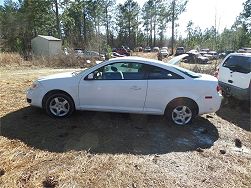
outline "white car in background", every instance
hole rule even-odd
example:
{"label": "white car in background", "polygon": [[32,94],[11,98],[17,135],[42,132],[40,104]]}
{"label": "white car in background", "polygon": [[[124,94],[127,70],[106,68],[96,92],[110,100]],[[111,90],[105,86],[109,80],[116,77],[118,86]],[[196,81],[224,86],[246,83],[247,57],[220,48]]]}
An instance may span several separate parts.
{"label": "white car in background", "polygon": [[30,105],[44,108],[48,115],[59,118],[69,116],[76,110],[87,110],[132,113],[162,115],[166,115],[176,124],[181,125],[185,125],[191,122],[196,115],[200,114],[216,112],[219,108],[221,103],[221,94],[219,93],[218,80],[213,76],[202,74],[198,74],[174,65],[186,55],[178,56],[171,60],[169,64],[156,60],[136,57],[129,57],[117,58],[102,62],[89,69],[77,72],[71,72],[58,74],[49,76],[36,80],[27,92],[27,101]]}
{"label": "white car in background", "polygon": [[74,51],[76,56],[82,58],[89,60],[93,59],[98,60],[105,60],[105,56],[102,54],[97,53],[99,52],[91,51],[86,51],[88,50],[84,51],[79,49],[75,50]]}
{"label": "white car in background", "polygon": [[167,49],[161,49],[159,53],[160,53],[160,55],[164,56],[162,57],[167,57],[169,54]]}
{"label": "white car in background", "polygon": [[227,56],[226,56],[222,62],[219,66],[218,74],[219,84],[221,86],[223,93],[224,96],[228,97],[232,97],[236,98],[240,100],[245,100],[250,102],[251,79],[251,53],[232,53]]}
{"label": "white car in background", "polygon": [[219,54],[215,51],[209,51],[208,54],[212,56],[212,59],[218,59],[219,58]]}

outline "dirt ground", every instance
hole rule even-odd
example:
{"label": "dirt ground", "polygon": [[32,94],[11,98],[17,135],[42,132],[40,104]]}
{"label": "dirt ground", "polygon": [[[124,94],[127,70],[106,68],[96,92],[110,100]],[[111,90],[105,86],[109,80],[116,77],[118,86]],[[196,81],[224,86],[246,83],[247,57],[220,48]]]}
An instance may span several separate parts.
{"label": "dirt ground", "polygon": [[77,112],[70,118],[59,120],[48,117],[43,110],[29,106],[25,100],[25,91],[35,78],[57,72],[70,71],[74,69],[56,69],[20,66],[22,67],[0,68],[1,78],[1,96],[0,100],[1,104],[0,145],[0,187],[133,187],[251,187],[251,147],[250,114],[249,109],[243,108],[243,104],[235,104],[225,101],[218,112],[197,117],[191,126],[184,127],[172,126],[162,117],[158,116],[112,113],[92,112]]}

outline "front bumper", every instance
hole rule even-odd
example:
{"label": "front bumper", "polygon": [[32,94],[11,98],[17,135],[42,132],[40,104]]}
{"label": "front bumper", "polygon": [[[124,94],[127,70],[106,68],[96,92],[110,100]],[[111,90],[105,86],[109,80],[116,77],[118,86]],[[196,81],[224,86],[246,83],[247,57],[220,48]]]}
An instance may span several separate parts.
{"label": "front bumper", "polygon": [[39,88],[33,89],[28,89],[26,92],[26,101],[32,106],[41,107],[42,109],[42,100],[45,93],[44,94],[44,90],[41,85]]}
{"label": "front bumper", "polygon": [[224,83],[219,81],[219,84],[222,89],[224,95],[228,96],[226,97],[231,97],[231,96],[237,99],[246,101],[250,101],[250,88],[243,89],[229,84]]}

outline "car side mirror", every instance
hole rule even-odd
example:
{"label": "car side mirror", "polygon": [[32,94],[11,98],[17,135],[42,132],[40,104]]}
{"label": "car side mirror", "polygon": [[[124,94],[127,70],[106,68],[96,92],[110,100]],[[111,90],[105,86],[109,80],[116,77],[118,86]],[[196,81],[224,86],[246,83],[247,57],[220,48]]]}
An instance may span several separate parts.
{"label": "car side mirror", "polygon": [[88,80],[92,80],[94,77],[94,73],[91,73],[87,76]]}

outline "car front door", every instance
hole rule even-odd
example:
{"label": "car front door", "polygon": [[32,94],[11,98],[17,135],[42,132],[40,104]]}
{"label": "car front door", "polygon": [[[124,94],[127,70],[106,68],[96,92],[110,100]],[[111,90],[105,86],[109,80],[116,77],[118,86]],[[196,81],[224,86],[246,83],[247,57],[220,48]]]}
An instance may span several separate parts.
{"label": "car front door", "polygon": [[99,110],[104,111],[127,112],[137,112],[139,113],[143,111],[144,104],[146,96],[147,84],[147,80],[145,79],[144,64],[127,62],[121,63],[115,63],[106,65],[94,71],[88,75],[82,78],[79,84],[79,92],[80,108],[86,110]]}

